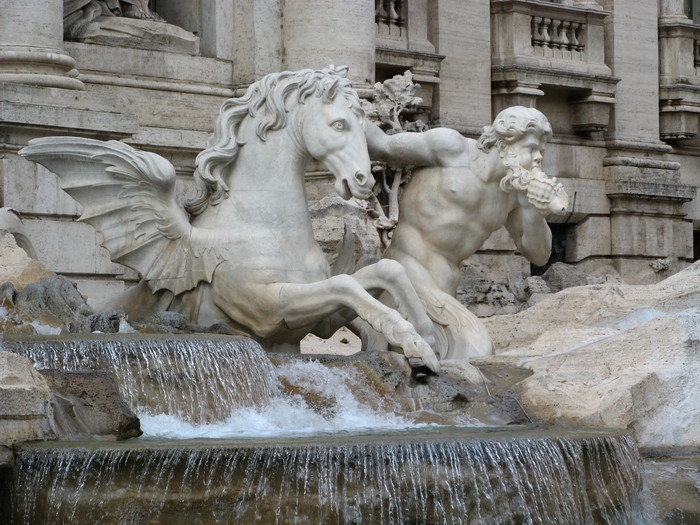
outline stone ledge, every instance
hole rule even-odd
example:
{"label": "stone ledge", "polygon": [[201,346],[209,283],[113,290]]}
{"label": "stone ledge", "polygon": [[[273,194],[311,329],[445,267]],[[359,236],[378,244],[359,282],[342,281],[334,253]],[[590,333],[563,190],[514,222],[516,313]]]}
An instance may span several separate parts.
{"label": "stone ledge", "polygon": [[2,123],[1,130],[15,128],[24,130],[28,127],[39,128],[41,136],[54,132],[67,131],[82,136],[118,139],[131,136],[138,129],[138,120],[137,116],[115,113],[35,104],[6,101],[0,101],[0,119]]}
{"label": "stone ledge", "polygon": [[605,188],[607,197],[623,197],[636,196],[650,198],[690,201],[694,199],[697,194],[697,187],[692,185],[666,183],[638,180],[607,180]]}

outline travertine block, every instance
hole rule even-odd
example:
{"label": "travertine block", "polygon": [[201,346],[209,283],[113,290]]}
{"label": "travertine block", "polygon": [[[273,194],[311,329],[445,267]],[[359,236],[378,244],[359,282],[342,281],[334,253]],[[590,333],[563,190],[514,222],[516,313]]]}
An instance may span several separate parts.
{"label": "travertine block", "polygon": [[93,227],[87,224],[67,221],[41,220],[25,220],[26,231],[36,249],[39,260],[55,272],[71,274],[105,274],[113,276],[124,273],[124,267],[111,262],[108,251],[99,246],[98,234]]}
{"label": "travertine block", "polygon": [[[127,287],[123,280],[108,280],[76,279],[74,281],[80,293],[87,298],[87,304],[97,311],[102,311],[101,307],[105,302],[115,298],[125,291]],[[127,268],[126,270],[136,275],[134,271]]]}
{"label": "travertine block", "polygon": [[613,256],[638,256],[643,254],[647,256],[663,258],[675,253],[673,222],[663,217],[654,217],[639,215],[616,215],[611,218],[611,226],[610,231]]}
{"label": "travertine block", "polygon": [[51,415],[50,390],[46,382],[34,368],[32,363],[29,359],[12,353],[0,351],[0,444],[6,444],[22,440],[47,438],[52,436],[49,421]]}
{"label": "travertine block", "polygon": [[575,263],[592,256],[603,256],[610,255],[611,251],[611,240],[610,221],[609,217],[590,217],[570,228],[567,238],[566,255],[566,262]]}
{"label": "travertine block", "polygon": [[65,42],[66,50],[75,58],[83,72],[97,72],[115,75],[126,75],[166,80],[172,82],[178,81],[196,84],[207,84],[225,86],[230,85],[232,76],[232,61],[149,50],[89,44],[76,42]]}
{"label": "travertine block", "polygon": [[1,196],[1,201],[4,206],[13,208],[24,214],[43,214],[74,216],[79,215],[81,209],[80,205],[60,189],[58,177],[39,164],[27,161],[17,156],[8,156],[7,158],[0,160]]}

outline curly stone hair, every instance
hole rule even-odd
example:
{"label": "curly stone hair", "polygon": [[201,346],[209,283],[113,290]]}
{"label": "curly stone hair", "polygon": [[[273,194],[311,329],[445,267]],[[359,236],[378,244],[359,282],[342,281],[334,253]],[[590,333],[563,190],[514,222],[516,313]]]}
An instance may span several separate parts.
{"label": "curly stone hair", "polygon": [[501,111],[496,117],[492,125],[484,127],[481,135],[477,142],[477,147],[483,151],[490,151],[495,145],[501,152],[508,145],[519,140],[529,129],[540,131],[547,142],[552,136],[552,128],[546,116],[537,109],[520,106],[513,106]]}

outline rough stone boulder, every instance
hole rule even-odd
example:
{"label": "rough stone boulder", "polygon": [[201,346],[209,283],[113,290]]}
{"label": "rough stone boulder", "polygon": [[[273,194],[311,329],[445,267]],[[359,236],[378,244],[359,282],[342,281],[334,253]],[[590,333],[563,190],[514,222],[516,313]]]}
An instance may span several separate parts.
{"label": "rough stone boulder", "polygon": [[68,333],[88,333],[96,331],[114,333],[119,331],[122,316],[117,312],[95,313],[77,289],[73,282],[62,276],[51,276],[27,285],[19,292],[10,281],[0,284],[0,298],[3,308],[0,329],[6,333],[34,333],[45,334]]}
{"label": "rough stone boulder", "polygon": [[55,274],[39,262],[31,258],[23,248],[18,245],[15,236],[7,230],[0,229],[0,283],[8,282],[12,282],[16,289],[21,289],[31,283],[38,281],[45,277],[55,276]]}
{"label": "rough stone boulder", "polygon": [[41,374],[47,382],[52,391],[53,420],[52,425],[59,439],[91,439],[120,440],[136,437],[142,434],[139,420],[123,399],[112,376],[103,371],[86,371],[40,370]]}
{"label": "rough stone boulder", "polygon": [[696,264],[656,285],[638,286],[610,283],[568,288],[541,301],[519,314],[499,316],[484,320],[493,339],[496,355],[481,361],[490,364],[499,363],[526,368],[534,373],[514,386],[521,403],[530,415],[546,423],[557,424],[630,428],[642,447],[700,447],[700,292],[700,262]]}

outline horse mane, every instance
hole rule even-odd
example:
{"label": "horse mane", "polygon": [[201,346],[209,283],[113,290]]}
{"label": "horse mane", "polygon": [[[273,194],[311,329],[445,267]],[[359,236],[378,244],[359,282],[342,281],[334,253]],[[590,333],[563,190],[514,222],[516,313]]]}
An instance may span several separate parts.
{"label": "horse mane", "polygon": [[216,120],[214,133],[209,146],[196,157],[196,167],[194,177],[198,190],[198,195],[185,203],[186,210],[193,215],[200,215],[210,204],[215,206],[227,198],[230,190],[225,178],[232,168],[240,149],[246,143],[236,137],[241,122],[247,117],[258,118],[256,133],[260,140],[267,141],[268,132],[282,129],[287,125],[288,104],[292,93],[297,92],[296,102],[302,105],[311,94],[320,97],[326,103],[332,102],[340,94],[345,97],[352,111],[361,118],[364,116],[357,93],[352,89],[350,81],[346,77],[348,67],[331,67],[320,70],[309,69],[293,72],[287,71],[279,73],[268,74],[260,80],[250,85],[243,97],[229,99],[225,101]]}

